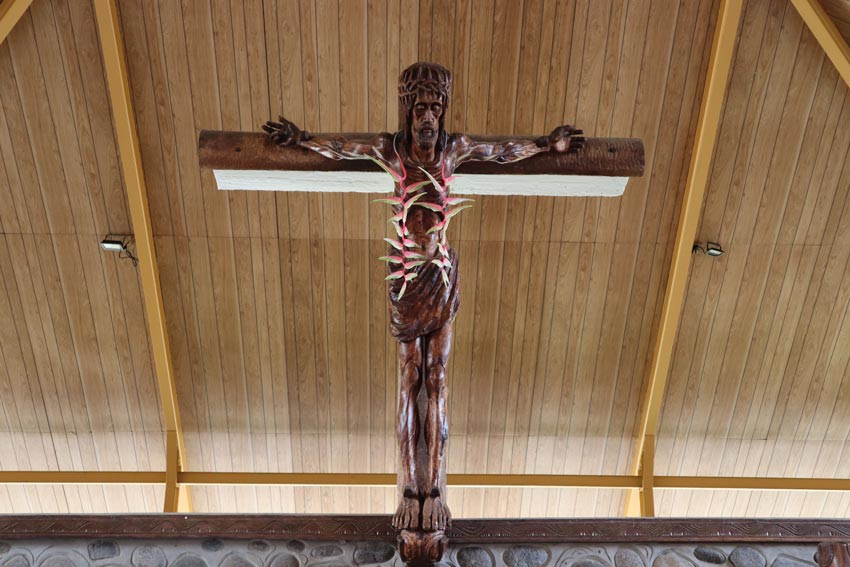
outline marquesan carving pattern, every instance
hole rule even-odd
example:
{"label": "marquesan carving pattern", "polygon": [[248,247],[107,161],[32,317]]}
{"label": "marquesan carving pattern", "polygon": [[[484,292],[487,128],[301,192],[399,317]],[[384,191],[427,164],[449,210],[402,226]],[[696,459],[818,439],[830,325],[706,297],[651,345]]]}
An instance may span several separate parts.
{"label": "marquesan carving pattern", "polygon": [[[278,540],[240,540],[209,538],[148,540],[114,539],[20,540],[0,543],[0,567],[350,567],[401,567],[403,561],[392,543],[375,541],[315,541],[294,539]],[[597,545],[567,544],[501,544],[454,545],[445,550],[441,565],[447,567],[818,567],[846,567],[847,544],[801,545],[774,544],[754,545],[726,544],[601,544]]]}
{"label": "marquesan carving pattern", "polygon": [[[828,543],[843,544],[850,541],[850,522],[841,520],[681,519],[652,518],[648,519],[595,519],[590,521],[578,519],[461,519],[454,522],[447,534],[456,544],[507,542],[537,544],[624,542],[645,544],[702,542],[768,544],[811,544]],[[396,534],[388,516],[370,515],[224,515],[216,514],[194,515],[175,514],[159,515],[64,515],[45,515],[0,516],[0,541],[73,538],[86,533],[90,538],[194,539],[201,538],[282,540],[287,539],[333,541],[394,541]]]}

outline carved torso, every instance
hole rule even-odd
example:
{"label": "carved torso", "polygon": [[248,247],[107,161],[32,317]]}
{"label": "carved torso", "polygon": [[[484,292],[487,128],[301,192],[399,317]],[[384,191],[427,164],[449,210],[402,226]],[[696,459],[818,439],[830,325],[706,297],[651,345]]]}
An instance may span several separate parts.
{"label": "carved torso", "polygon": [[[425,257],[425,263],[413,269],[418,276],[407,284],[401,298],[402,280],[391,280],[388,287],[391,311],[391,331],[398,340],[407,341],[432,333],[453,319],[459,307],[459,280],[457,266],[457,256],[447,242],[445,231],[429,231],[444,220],[444,214],[421,206],[412,206],[407,213],[405,227],[409,233],[405,237],[416,242],[416,251]],[[389,165],[400,177],[395,186],[395,197],[403,197],[406,189],[422,182],[427,182],[417,193],[425,193],[417,201],[443,207],[449,195],[446,183],[452,169],[449,147],[442,150],[433,163],[421,164],[414,161],[401,146],[394,144],[393,159]],[[441,244],[452,267],[445,270],[446,278],[430,260],[444,258],[439,248]],[[423,169],[446,190],[442,191],[433,185]],[[393,211],[396,215],[402,211],[401,205],[394,205]],[[389,272],[395,268],[390,265]]]}
{"label": "carved torso", "polygon": [[[439,151],[433,163],[419,163],[413,160],[399,140],[401,136],[397,133],[393,139],[393,158],[391,164],[393,168],[401,177],[401,181],[395,184],[395,196],[402,196],[402,186],[409,187],[421,182],[428,182],[430,178],[421,170],[424,170],[448,190],[442,196],[440,191],[430,183],[426,183],[421,192],[425,193],[420,201],[434,204],[443,207],[450,193],[445,179],[450,179],[454,169],[453,157],[451,151],[452,137],[448,137],[444,148]],[[438,256],[437,245],[441,233],[426,234],[436,225],[444,220],[441,214],[423,207],[413,207],[408,214],[407,226],[411,238],[416,241],[425,256],[434,257]],[[398,212],[399,208],[395,207],[393,212]]]}

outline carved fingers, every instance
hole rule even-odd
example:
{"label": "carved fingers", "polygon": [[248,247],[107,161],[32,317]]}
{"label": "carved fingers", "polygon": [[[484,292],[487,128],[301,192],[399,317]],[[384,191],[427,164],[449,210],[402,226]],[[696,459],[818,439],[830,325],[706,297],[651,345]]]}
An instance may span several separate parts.
{"label": "carved fingers", "polygon": [[554,151],[562,153],[573,153],[577,152],[584,146],[585,140],[583,136],[583,130],[575,128],[569,125],[563,125],[554,129],[549,137],[550,148]]}
{"label": "carved fingers", "polygon": [[270,138],[275,144],[283,146],[290,146],[297,145],[301,140],[305,139],[305,133],[294,124],[283,117],[279,115],[278,122],[268,121],[262,127],[264,131],[268,134]]}

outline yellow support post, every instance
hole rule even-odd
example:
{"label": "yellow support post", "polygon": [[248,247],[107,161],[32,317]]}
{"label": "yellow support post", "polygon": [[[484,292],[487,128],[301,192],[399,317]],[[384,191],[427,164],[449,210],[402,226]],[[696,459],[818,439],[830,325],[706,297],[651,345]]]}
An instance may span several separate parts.
{"label": "yellow support post", "polygon": [[[174,458],[169,452],[168,469],[176,467],[171,476],[185,467],[185,452],[164,311],[142,164],[126,64],[124,48],[115,0],[95,0],[94,4],[111,103],[113,119],[135,237],[146,312],[159,389],[162,402],[167,440],[167,452],[172,449],[176,452]],[[175,493],[173,508],[177,509],[178,498]]]}
{"label": "yellow support post", "polygon": [[178,507],[179,494],[178,481],[179,457],[176,433],[173,431],[168,431],[166,435],[166,483],[163,512],[168,513],[178,512]]}
{"label": "yellow support post", "polygon": [[655,516],[653,487],[654,489],[654,457],[655,439],[652,435],[647,440],[644,446],[643,457],[641,468],[640,511],[641,516],[646,517],[653,517]]}
{"label": "yellow support post", "polygon": [[0,44],[3,43],[11,31],[32,3],[32,0],[4,0],[0,2]]}
{"label": "yellow support post", "polygon": [[[633,468],[634,474],[639,474],[644,464],[644,454],[649,443],[653,442],[657,427],[687,285],[692,250],[705,192],[709,179],[714,147],[717,137],[742,8],[742,0],[721,0],[701,107],[700,114],[667,285],[643,409]],[[627,515],[635,515],[641,495],[630,490],[625,509]]]}
{"label": "yellow support post", "polygon": [[831,61],[847,85],[850,86],[850,47],[841,35],[831,18],[817,0],[790,0]]}

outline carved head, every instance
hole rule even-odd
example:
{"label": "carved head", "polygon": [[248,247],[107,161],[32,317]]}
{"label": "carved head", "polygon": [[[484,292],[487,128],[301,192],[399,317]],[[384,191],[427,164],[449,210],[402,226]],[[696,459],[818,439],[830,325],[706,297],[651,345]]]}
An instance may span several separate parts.
{"label": "carved head", "polygon": [[407,139],[425,149],[440,147],[443,135],[445,118],[450,96],[452,79],[450,71],[437,64],[418,61],[403,71],[399,79],[399,127]]}

